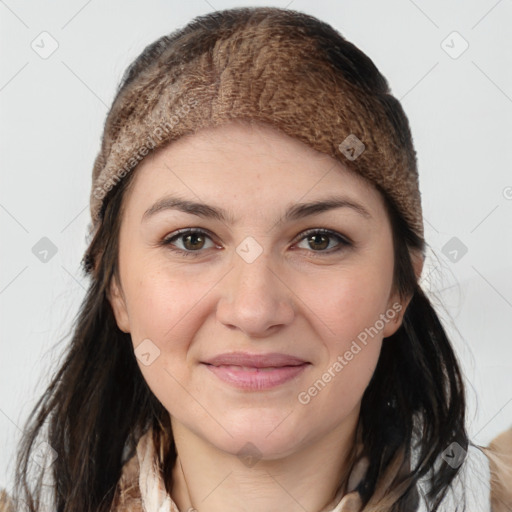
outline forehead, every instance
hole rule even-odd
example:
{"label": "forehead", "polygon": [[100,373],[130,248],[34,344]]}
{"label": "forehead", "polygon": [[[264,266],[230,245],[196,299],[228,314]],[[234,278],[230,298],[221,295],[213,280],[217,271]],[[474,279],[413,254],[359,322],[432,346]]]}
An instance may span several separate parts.
{"label": "forehead", "polygon": [[284,203],[315,200],[328,194],[341,193],[362,203],[377,216],[382,214],[383,198],[372,183],[344,166],[341,162],[312,148],[298,139],[291,137],[271,126],[261,123],[252,124],[243,120],[234,120],[215,127],[203,129],[172,142],[146,157],[137,168],[127,194],[134,197],[124,199],[129,203],[137,203],[140,207],[158,199],[167,193],[175,193],[195,199],[216,200],[217,204],[229,201],[233,208],[251,209],[255,212],[270,209]]}

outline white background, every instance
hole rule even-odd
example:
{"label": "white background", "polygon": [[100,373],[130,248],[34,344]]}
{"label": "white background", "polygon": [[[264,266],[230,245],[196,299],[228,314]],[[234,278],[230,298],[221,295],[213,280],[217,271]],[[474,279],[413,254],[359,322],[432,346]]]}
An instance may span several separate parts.
{"label": "white background", "polygon": [[[373,59],[408,114],[418,156],[428,255],[421,285],[429,291],[460,356],[469,385],[469,430],[473,441],[483,445],[512,424],[512,134],[512,0],[450,1],[390,0],[235,2],[220,0],[116,1],[82,0],[48,2],[0,0],[0,145],[0,217],[1,239],[0,291],[0,486],[10,487],[14,448],[29,411],[49,380],[49,374],[67,340],[87,284],[78,266],[85,249],[91,174],[106,114],[124,70],[148,43],[188,23],[194,16],[235,6],[273,5],[310,13],[329,23]],[[44,264],[31,250],[42,237],[50,238],[58,252]],[[43,30],[58,42],[58,49],[45,60],[30,46],[40,44]],[[455,262],[445,246],[454,236],[468,251]],[[457,31],[470,47],[455,59],[465,42],[451,32]]]}

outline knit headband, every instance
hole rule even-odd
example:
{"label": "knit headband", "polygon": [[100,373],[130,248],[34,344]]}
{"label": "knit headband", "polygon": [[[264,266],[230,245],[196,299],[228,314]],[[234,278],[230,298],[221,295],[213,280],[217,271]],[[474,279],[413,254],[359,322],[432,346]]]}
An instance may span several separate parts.
{"label": "knit headband", "polygon": [[91,232],[96,231],[102,220],[106,205],[117,185],[151,152],[185,135],[238,118],[265,123],[340,161],[346,167],[371,181],[389,198],[412,231],[423,240],[423,221],[415,153],[407,119],[399,103],[390,93],[387,82],[369,58],[327,24],[300,12],[276,8],[237,8],[199,17],[183,28],[150,44],[127,70],[105,123],[101,149],[94,163],[90,207],[92,221]]}

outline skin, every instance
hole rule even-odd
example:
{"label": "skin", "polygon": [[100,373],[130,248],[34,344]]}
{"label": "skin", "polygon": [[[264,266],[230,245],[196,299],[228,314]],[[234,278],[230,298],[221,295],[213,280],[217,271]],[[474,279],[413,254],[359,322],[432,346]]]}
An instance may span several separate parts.
{"label": "skin", "polygon": [[[319,511],[330,503],[348,471],[347,457],[353,445],[362,396],[376,367],[382,343],[399,328],[408,300],[401,302],[392,287],[393,259],[392,232],[382,196],[370,183],[346,169],[341,163],[270,127],[235,121],[182,138],[147,157],[140,165],[124,199],[119,250],[119,282],[112,280],[109,296],[119,329],[130,333],[135,350],[143,340],[150,339],[151,354],[161,352],[150,365],[138,364],[148,385],[170,414],[178,456],[173,472],[172,497],[182,511],[193,507],[199,511]],[[270,390],[240,390],[220,380],[199,362],[216,355],[237,350],[255,354],[277,352],[298,356],[311,364],[298,376]],[[205,218],[173,209],[165,209],[142,221],[145,210],[168,194],[226,209],[235,222]],[[360,204],[371,214],[369,218],[346,206],[284,223],[283,215],[290,205],[324,199],[335,194]],[[332,372],[333,363],[348,350],[358,335],[400,302],[402,308],[359,352],[339,372]],[[306,405],[298,400],[299,393],[308,390],[330,367],[333,378]],[[249,264],[235,249],[249,236],[256,240],[263,252]],[[208,232],[201,238],[177,237],[167,246],[160,243],[182,228],[200,228]],[[330,229],[353,242],[347,246],[334,236],[309,238],[302,233],[309,229]],[[258,462],[252,466],[236,454],[254,454]],[[414,259],[416,274],[421,275],[421,259]],[[170,248],[196,253],[188,257]]]}

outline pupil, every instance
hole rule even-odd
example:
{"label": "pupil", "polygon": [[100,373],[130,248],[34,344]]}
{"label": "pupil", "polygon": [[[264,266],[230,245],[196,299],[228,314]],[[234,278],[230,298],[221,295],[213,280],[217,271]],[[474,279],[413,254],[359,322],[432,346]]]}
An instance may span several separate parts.
{"label": "pupil", "polygon": [[[321,234],[311,235],[311,241],[312,239],[313,243],[319,243],[323,246],[320,248],[324,249],[328,245],[328,241],[326,244],[325,242],[327,239],[327,237],[325,235]],[[318,238],[323,238],[324,240],[324,243],[318,242],[315,240]]]}
{"label": "pupil", "polygon": [[188,241],[189,243],[192,239],[191,245],[195,247],[195,243],[197,243],[197,240],[201,241],[201,237],[202,238],[200,234],[190,234],[186,236],[187,243]]}

